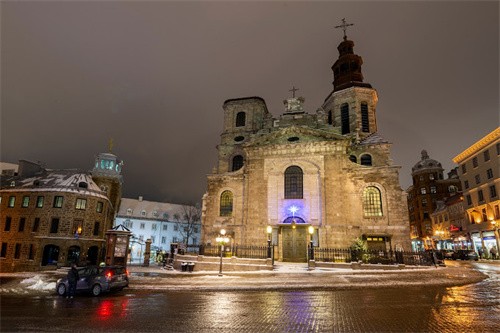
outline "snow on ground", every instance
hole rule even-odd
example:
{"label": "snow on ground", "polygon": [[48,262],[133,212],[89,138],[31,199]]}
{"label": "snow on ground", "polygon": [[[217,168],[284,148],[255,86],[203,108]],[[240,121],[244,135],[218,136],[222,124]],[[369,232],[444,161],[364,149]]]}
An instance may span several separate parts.
{"label": "snow on ground", "polygon": [[33,276],[19,281],[18,279],[4,283],[0,287],[0,294],[18,294],[20,295],[25,294],[29,294],[35,292],[41,292],[46,293],[55,291],[56,283],[52,281],[48,281],[46,276],[40,275]]}

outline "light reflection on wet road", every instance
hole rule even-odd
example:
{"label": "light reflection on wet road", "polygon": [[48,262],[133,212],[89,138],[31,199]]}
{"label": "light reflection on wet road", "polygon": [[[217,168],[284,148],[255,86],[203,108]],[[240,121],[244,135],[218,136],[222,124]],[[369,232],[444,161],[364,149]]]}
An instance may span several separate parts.
{"label": "light reflection on wet road", "polygon": [[127,291],[98,298],[82,296],[69,300],[55,296],[20,297],[1,296],[1,332],[20,331],[62,331],[85,332],[89,331],[138,332],[213,332],[217,331],[236,332],[500,332],[500,266],[478,263],[476,267],[491,277],[477,284],[451,288],[418,286],[407,288],[373,288],[327,291],[203,292],[173,292]]}

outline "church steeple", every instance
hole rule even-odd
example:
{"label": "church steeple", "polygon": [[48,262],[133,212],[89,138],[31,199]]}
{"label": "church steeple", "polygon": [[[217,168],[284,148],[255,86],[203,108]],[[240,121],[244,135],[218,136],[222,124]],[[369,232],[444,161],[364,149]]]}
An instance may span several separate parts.
{"label": "church steeple", "polygon": [[337,48],[339,53],[339,57],[333,65],[332,70],[334,74],[334,79],[333,83],[334,87],[334,91],[337,91],[354,86],[365,87],[371,88],[371,85],[367,83],[363,83],[363,77],[361,69],[363,62],[362,58],[353,52],[354,42],[347,39],[346,28],[354,24],[346,23],[345,19],[341,19],[343,23],[335,28],[342,28],[344,33],[343,40]]}

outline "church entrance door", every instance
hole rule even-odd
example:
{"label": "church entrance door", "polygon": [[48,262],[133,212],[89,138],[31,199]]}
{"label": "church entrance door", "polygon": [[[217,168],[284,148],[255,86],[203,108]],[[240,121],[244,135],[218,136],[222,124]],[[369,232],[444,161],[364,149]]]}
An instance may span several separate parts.
{"label": "church entrance door", "polygon": [[302,226],[282,226],[283,254],[283,262],[307,262],[307,234],[306,227]]}

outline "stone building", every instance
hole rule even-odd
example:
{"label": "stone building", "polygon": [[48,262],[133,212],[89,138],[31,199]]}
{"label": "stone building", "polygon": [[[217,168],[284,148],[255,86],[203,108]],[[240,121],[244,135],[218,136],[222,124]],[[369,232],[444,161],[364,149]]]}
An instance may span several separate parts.
{"label": "stone building", "polygon": [[459,165],[458,169],[464,192],[464,202],[468,224],[467,228],[469,233],[474,250],[478,252],[482,251],[484,257],[489,257],[491,248],[500,249],[500,201],[499,197],[500,185],[500,127],[497,128],[473,144],[455,157],[452,160]]}
{"label": "stone building", "polygon": [[440,162],[430,158],[426,150],[422,150],[421,154],[421,158],[412,168],[412,184],[406,191],[408,195],[408,209],[413,250],[431,249],[435,247],[434,242],[436,236],[433,227],[431,215],[437,208],[437,202],[442,201],[454,195],[461,190],[460,182],[456,170],[449,171],[447,180],[444,177],[444,170]]}
{"label": "stone building", "polygon": [[[130,245],[130,254],[129,258],[130,262],[143,262],[146,241],[151,239],[151,251],[155,253],[158,251],[164,251],[169,252],[171,243],[182,243],[188,245],[195,245],[199,244],[201,234],[200,209],[194,206],[144,200],[141,195],[138,199],[122,198],[119,210],[115,220],[115,226],[122,225],[128,229],[132,234]],[[155,259],[153,254],[150,259]]]}
{"label": "stone building", "polygon": [[[220,230],[225,228],[233,244],[265,245],[268,237],[272,238],[276,258],[285,261],[306,261],[307,245],[311,239],[316,247],[348,248],[357,237],[366,240],[370,248],[387,250],[397,248],[410,249],[410,244],[406,196],[399,183],[399,166],[395,166],[390,157],[390,143],[377,133],[376,109],[378,99],[376,90],[369,84],[364,82],[361,69],[362,59],[353,52],[354,43],[345,37],[338,47],[339,56],[332,67],[334,79],[332,92],[327,96],[322,106],[312,113],[305,111],[304,98],[295,96],[296,88],[292,89],[293,96],[284,101],[284,113],[274,118],[261,97],[249,97],[226,100],[223,105],[224,120],[218,152],[218,165],[208,177],[207,191],[203,198],[202,231],[203,243],[213,243]],[[273,229],[269,237],[266,232],[268,225]],[[309,226],[313,227],[309,236]]]}
{"label": "stone building", "polygon": [[435,211],[431,213],[432,229],[432,238],[434,242],[434,248],[438,250],[468,249],[470,245],[469,238],[467,234],[467,225],[465,217],[465,211],[463,203],[463,196],[461,192],[459,192],[449,197],[438,201],[437,200]]}
{"label": "stone building", "polygon": [[0,192],[1,198],[0,221],[1,242],[0,259],[0,268],[1,272],[38,270],[61,265],[68,265],[72,262],[96,264],[104,259],[105,232],[113,226],[113,219],[120,199],[122,179],[120,172],[122,164],[114,154],[104,153],[96,156],[96,164],[92,172],[69,169],[62,170],[46,169],[41,164],[20,160],[17,175],[2,175]]}

